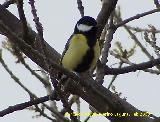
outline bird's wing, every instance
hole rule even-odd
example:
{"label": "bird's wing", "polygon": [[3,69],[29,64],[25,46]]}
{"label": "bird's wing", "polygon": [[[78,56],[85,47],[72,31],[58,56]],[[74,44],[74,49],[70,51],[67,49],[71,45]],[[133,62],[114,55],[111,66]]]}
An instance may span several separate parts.
{"label": "bird's wing", "polygon": [[[67,50],[68,50],[71,39],[73,36],[73,34],[72,34],[65,45],[65,47],[62,53],[62,55],[60,61],[60,65],[62,65],[62,60]],[[58,79],[61,79],[62,77],[62,73],[60,71],[58,74]],[[64,77],[65,77],[65,76],[64,75]]]}
{"label": "bird's wing", "polygon": [[65,47],[62,54],[60,63],[61,63],[62,66],[62,60],[65,54],[68,49],[71,39],[73,36],[73,34],[72,34],[65,45]]}

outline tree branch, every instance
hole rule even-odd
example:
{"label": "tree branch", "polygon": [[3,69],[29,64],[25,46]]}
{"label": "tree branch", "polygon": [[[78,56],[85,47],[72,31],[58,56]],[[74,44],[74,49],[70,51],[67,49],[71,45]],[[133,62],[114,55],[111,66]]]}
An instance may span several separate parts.
{"label": "tree branch", "polygon": [[10,113],[17,111],[22,110],[30,106],[40,104],[38,103],[42,103],[48,101],[50,97],[48,96],[43,96],[45,97],[38,98],[32,101],[30,101],[19,104],[13,106],[9,106],[8,108],[1,111],[0,112],[0,117],[2,117]]}
{"label": "tree branch", "polygon": [[27,21],[24,13],[23,4],[23,0],[17,0],[17,6],[20,19],[20,20],[22,24],[23,32],[22,33],[24,41],[28,43],[29,44],[30,43],[28,39],[28,30]]}
{"label": "tree branch", "polygon": [[105,71],[106,75],[115,75],[127,73],[132,72],[134,72],[138,70],[144,70],[148,68],[151,68],[155,66],[160,64],[160,58],[152,60],[151,61],[145,62],[138,64],[132,64],[131,66],[127,66],[122,68],[110,68],[106,66],[105,67]]}
{"label": "tree branch", "polygon": [[136,19],[138,19],[145,16],[158,12],[160,12],[160,8],[156,8],[158,9],[154,9],[140,14],[138,14],[134,16],[122,21],[115,25],[116,29],[117,28],[124,25],[125,24]]}
{"label": "tree branch", "polygon": [[[149,33],[153,31],[152,29],[145,28],[133,27],[129,25],[125,25],[128,26],[126,27],[136,32],[148,32]],[[160,33],[160,30],[156,29],[155,32],[156,33]]]}
{"label": "tree branch", "polygon": [[7,8],[12,4],[13,4],[17,1],[15,0],[6,0],[3,4],[4,7]]}
{"label": "tree branch", "polygon": [[[104,43],[102,53],[101,64],[99,65],[103,65],[98,67],[97,66],[96,81],[99,82],[101,84],[103,84],[104,80],[103,81],[105,74],[103,66],[105,66],[108,61],[108,58],[109,50],[111,46],[111,42],[113,38],[113,36],[116,30],[116,28],[114,28],[114,25],[113,28],[108,29],[108,33],[106,34],[106,38]],[[111,15],[109,25],[113,25],[113,15],[112,17]]]}
{"label": "tree branch", "polygon": [[102,31],[104,28],[112,12],[115,8],[118,0],[111,0],[113,1],[107,0],[102,0],[102,7],[98,15],[96,21],[97,19],[97,23],[99,27],[98,30],[97,34],[97,38],[99,38],[102,32]]}
{"label": "tree branch", "polygon": [[[85,81],[82,80],[77,76],[73,73],[69,72],[63,68],[58,66],[56,63],[58,63],[60,58],[60,55],[46,43],[46,48],[51,57],[48,58],[51,60],[52,67],[57,71],[61,71],[62,72],[69,77],[70,77],[75,80],[74,81],[70,82],[70,92],[73,94],[79,95],[80,97],[86,101],[100,112],[104,113],[105,111],[111,112],[114,114],[118,112],[123,113],[121,112],[131,113],[132,116],[128,117],[123,117],[119,118],[111,116],[105,116],[113,122],[143,122],[154,122],[152,121],[154,120],[147,116],[140,116],[136,117],[132,114],[136,112],[142,112],[124,100],[118,97],[107,89],[93,80]],[[21,35],[21,27],[19,24],[19,20],[16,18],[9,12],[3,7],[0,4],[0,17],[1,23],[0,28],[0,32],[9,38],[13,43],[17,43],[17,44],[24,53],[36,63],[44,69],[47,70],[43,63],[44,63],[44,59],[43,55],[40,55],[41,51],[38,46],[39,42],[38,40],[34,40],[34,38],[32,38],[33,42],[34,42],[32,47],[25,44],[22,39],[17,38],[15,34],[13,34],[13,32],[19,35]],[[97,37],[99,37],[111,13],[114,9],[117,2],[117,0],[105,0],[102,8],[97,18],[97,21],[99,25],[101,25],[98,32]],[[31,37],[36,37],[36,33],[30,30],[30,35]],[[32,50],[32,48],[38,50],[37,51],[37,52]],[[2,22],[6,27],[7,25],[7,29],[3,26]],[[15,30],[15,26],[17,27]],[[9,29],[10,31],[7,30]]]}
{"label": "tree branch", "polygon": [[81,17],[85,16],[84,15],[84,8],[81,0],[77,0],[78,9],[80,13]]}

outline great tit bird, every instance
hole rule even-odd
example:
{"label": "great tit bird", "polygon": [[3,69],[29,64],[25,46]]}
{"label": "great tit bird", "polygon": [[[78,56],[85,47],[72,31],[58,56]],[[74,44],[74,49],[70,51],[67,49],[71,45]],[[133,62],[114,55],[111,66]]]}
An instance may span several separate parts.
{"label": "great tit bird", "polygon": [[98,59],[100,55],[100,50],[99,43],[96,38],[97,28],[97,23],[95,19],[89,16],[84,16],[76,23],[73,34],[71,36],[65,46],[65,49],[62,55],[61,61],[61,65],[65,68],[71,71],[78,73],[83,73],[88,71],[92,71],[95,69]]}

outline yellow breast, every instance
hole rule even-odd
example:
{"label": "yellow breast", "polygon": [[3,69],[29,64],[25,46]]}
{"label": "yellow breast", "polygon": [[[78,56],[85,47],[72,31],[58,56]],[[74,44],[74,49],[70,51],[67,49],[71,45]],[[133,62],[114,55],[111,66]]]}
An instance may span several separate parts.
{"label": "yellow breast", "polygon": [[69,47],[64,56],[62,60],[62,63],[63,67],[71,71],[75,68],[76,68],[77,65],[80,64],[81,61],[83,57],[89,48],[87,44],[87,40],[84,35],[80,34],[77,34],[73,36],[70,42]]}
{"label": "yellow breast", "polygon": [[[75,34],[71,39],[68,49],[64,55],[62,59],[62,63],[63,67],[71,71],[73,71],[82,61],[84,56],[89,49],[90,48],[87,43],[87,40],[85,36],[81,34]],[[94,57],[89,67],[89,69],[93,70],[95,67],[97,62],[100,55],[100,50],[98,41],[97,41],[95,46],[93,47],[94,49]]]}

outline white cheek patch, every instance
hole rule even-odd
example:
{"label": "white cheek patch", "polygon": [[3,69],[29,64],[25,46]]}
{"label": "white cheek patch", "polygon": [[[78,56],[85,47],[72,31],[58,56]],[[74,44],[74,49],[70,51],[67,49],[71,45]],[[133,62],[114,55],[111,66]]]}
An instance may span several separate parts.
{"label": "white cheek patch", "polygon": [[83,32],[90,31],[91,30],[93,26],[91,26],[83,24],[78,24],[77,26],[78,30]]}

